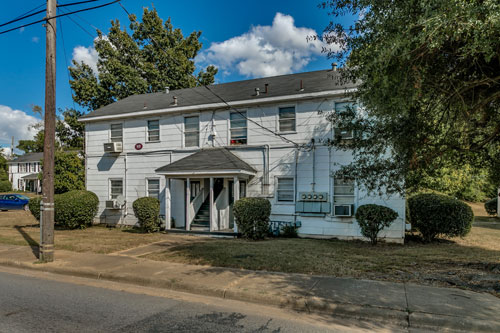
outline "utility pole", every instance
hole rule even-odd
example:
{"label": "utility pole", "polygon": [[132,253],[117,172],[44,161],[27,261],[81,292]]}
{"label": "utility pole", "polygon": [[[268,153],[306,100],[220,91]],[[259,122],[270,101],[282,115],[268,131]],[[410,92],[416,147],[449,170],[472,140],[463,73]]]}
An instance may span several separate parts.
{"label": "utility pole", "polygon": [[[43,225],[41,233],[41,243],[39,249],[39,260],[43,262],[52,262],[54,259],[54,163],[55,141],[55,118],[56,60],[56,18],[46,20],[46,72],[45,95],[44,141],[43,166],[43,177],[42,192],[43,208],[42,215]],[[56,16],[57,3],[56,0],[47,0],[46,18],[48,18]]]}

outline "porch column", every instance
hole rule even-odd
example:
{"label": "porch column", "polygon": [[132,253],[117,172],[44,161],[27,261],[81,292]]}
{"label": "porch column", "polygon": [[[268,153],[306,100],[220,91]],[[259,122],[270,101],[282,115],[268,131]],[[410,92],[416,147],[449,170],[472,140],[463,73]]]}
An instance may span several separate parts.
{"label": "porch column", "polygon": [[213,226],[214,220],[213,215],[214,209],[213,211],[214,201],[214,178],[212,177],[210,177],[210,181],[209,198],[209,211],[210,221],[209,225],[210,227],[210,231],[214,231],[215,229]]}
{"label": "porch column", "polygon": [[165,219],[166,221],[165,230],[167,230],[171,229],[171,190],[170,192],[171,186],[171,182],[170,178],[166,178],[165,195]]}
{"label": "porch column", "polygon": [[191,230],[190,215],[190,178],[186,178],[186,192],[185,190],[186,195],[185,202],[186,202],[185,209],[185,222],[186,230]]}
{"label": "porch column", "polygon": [[[238,176],[234,176],[233,180],[233,184],[234,188],[233,187],[234,197],[234,202],[235,202],[240,199],[240,195],[239,190],[240,189],[239,180]],[[236,221],[235,220],[234,227],[234,232],[237,233],[238,231],[238,229]]]}

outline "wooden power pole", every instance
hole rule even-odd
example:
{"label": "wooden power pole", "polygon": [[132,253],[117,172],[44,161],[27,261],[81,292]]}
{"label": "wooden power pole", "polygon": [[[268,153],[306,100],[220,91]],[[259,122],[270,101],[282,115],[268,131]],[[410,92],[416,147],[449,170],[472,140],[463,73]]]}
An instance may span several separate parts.
{"label": "wooden power pole", "polygon": [[[42,221],[41,242],[39,250],[39,260],[45,262],[50,262],[54,260],[54,164],[56,107],[55,103],[56,85],[56,18],[46,20],[46,72],[45,95],[44,141],[43,166],[43,171],[42,198],[43,202]],[[46,18],[48,18],[56,16],[57,3],[56,0],[47,0]]]}

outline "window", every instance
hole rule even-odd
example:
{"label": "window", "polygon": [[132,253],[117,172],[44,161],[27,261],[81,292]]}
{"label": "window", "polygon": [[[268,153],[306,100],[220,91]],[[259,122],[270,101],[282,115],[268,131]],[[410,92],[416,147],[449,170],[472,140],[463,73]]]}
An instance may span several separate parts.
{"label": "window", "polygon": [[[339,137],[340,135],[340,138],[345,140],[352,139],[353,137],[353,131],[344,129],[335,126],[334,131],[334,137]],[[338,103],[335,103],[335,112],[338,113],[344,112],[348,110],[354,110],[355,112],[355,105],[351,102],[342,102]]]}
{"label": "window", "polygon": [[113,179],[111,180],[110,181],[110,199],[115,199],[119,196],[122,196],[123,194],[123,180],[121,179]]}
{"label": "window", "polygon": [[193,116],[189,117],[185,117],[184,120],[184,143],[185,147],[195,147],[199,146],[199,116]]}
{"label": "window", "polygon": [[116,124],[111,124],[110,127],[110,138],[111,142],[122,142],[123,140],[123,125],[120,123]]}
{"label": "window", "polygon": [[349,214],[350,206],[354,204],[355,195],[354,194],[354,180],[352,179],[339,178],[335,177],[334,179],[333,198],[333,202],[335,206],[341,206],[339,207],[335,207],[334,211],[334,215],[350,215],[354,212],[351,211],[351,214]]}
{"label": "window", "polygon": [[283,108],[279,108],[279,131],[282,132],[292,132],[296,131],[296,118],[295,107],[281,107]]}
{"label": "window", "polygon": [[242,111],[240,112],[232,112],[230,115],[230,145],[240,145],[247,144],[247,126],[246,111]]}
{"label": "window", "polygon": [[149,197],[153,197],[159,199],[160,187],[160,180],[158,179],[147,179],[147,196]]}
{"label": "window", "polygon": [[147,130],[148,128],[147,135],[147,141],[150,142],[160,141],[160,137],[159,120],[149,120],[147,123]]}
{"label": "window", "polygon": [[240,185],[239,194],[240,198],[242,198],[246,197],[246,181],[240,181],[239,184]]}
{"label": "window", "polygon": [[190,184],[190,190],[191,200],[193,200],[200,192],[200,182],[198,181],[191,181]]}
{"label": "window", "polygon": [[294,179],[292,178],[277,178],[277,200],[281,202],[293,202],[294,200]]}

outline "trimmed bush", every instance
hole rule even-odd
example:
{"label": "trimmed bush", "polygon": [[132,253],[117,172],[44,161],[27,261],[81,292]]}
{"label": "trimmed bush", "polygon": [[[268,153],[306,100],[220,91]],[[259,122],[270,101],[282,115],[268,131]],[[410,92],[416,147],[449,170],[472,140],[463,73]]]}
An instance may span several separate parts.
{"label": "trimmed bush", "polygon": [[287,238],[297,238],[298,236],[298,227],[297,227],[293,225],[284,225],[281,230],[281,236]]}
{"label": "trimmed bush", "polygon": [[5,180],[4,181],[0,181],[0,192],[7,192],[12,191],[12,186],[10,182],[11,181]]}
{"label": "trimmed bush", "polygon": [[369,238],[372,244],[375,245],[378,239],[378,235],[384,228],[389,227],[392,223],[398,216],[397,212],[388,207],[383,206],[374,204],[365,204],[367,205],[362,205],[356,210],[355,217],[361,229],[361,234],[365,237]]}
{"label": "trimmed bush", "polygon": [[233,210],[238,230],[244,238],[256,240],[263,239],[268,235],[269,227],[269,218],[271,211],[271,204],[267,199],[261,198],[243,198],[235,202]]}
{"label": "trimmed bush", "polygon": [[499,198],[493,198],[485,203],[484,205],[485,209],[488,214],[493,216],[497,215],[498,199]]}
{"label": "trimmed bush", "polygon": [[29,202],[28,207],[33,216],[38,220],[40,220],[40,203],[42,199],[41,197],[34,197],[29,200]]}
{"label": "trimmed bush", "polygon": [[133,209],[135,215],[138,219],[141,229],[146,232],[155,232],[159,231],[160,227],[160,220],[159,216],[160,212],[160,203],[158,199],[150,197],[141,197],[133,202]]}
{"label": "trimmed bush", "polygon": [[432,194],[428,193],[426,194],[420,194],[410,197],[408,201],[411,218],[412,226],[420,232],[424,241],[429,242],[440,236],[453,237],[463,237],[470,232],[474,216],[471,208],[466,204],[456,199],[444,195]]}
{"label": "trimmed bush", "polygon": [[84,228],[91,226],[94,218],[98,210],[99,200],[96,194],[92,192],[83,190],[75,190],[66,193],[55,195],[55,222],[58,226],[69,229]]}

